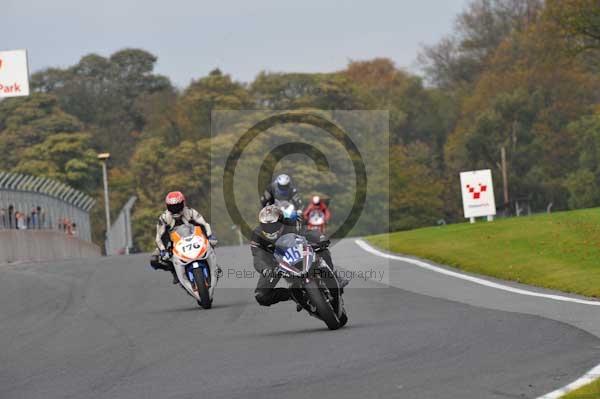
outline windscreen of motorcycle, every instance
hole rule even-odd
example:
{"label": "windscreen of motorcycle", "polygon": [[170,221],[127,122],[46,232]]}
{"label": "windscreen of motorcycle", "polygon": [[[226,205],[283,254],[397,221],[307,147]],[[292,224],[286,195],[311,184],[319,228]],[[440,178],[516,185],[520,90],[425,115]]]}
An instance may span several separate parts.
{"label": "windscreen of motorcycle", "polygon": [[202,259],[206,256],[208,247],[208,241],[202,232],[201,228],[197,226],[182,225],[175,228],[171,235],[171,239],[173,243],[173,254],[185,262],[189,262],[195,260]]}
{"label": "windscreen of motorcycle", "polygon": [[283,215],[284,219],[294,219],[296,215],[295,206],[291,203],[287,201],[282,201],[276,200],[275,203],[280,209]]}
{"label": "windscreen of motorcycle", "polygon": [[324,224],[324,214],[322,211],[318,210],[312,210],[309,216],[309,224],[314,225],[319,225]]}
{"label": "windscreen of motorcycle", "polygon": [[280,267],[295,274],[302,271],[307,272],[314,261],[314,252],[312,248],[308,243],[305,237],[300,236],[293,233],[289,233],[284,235],[277,240],[274,255]]}

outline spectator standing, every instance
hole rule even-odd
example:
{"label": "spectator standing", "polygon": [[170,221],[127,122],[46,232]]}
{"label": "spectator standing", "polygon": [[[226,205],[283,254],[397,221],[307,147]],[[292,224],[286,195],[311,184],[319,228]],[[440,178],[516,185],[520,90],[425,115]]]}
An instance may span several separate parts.
{"label": "spectator standing", "polygon": [[30,228],[35,229],[39,229],[39,222],[37,213],[37,209],[35,208],[36,207],[32,208],[30,215],[30,219],[31,225],[30,223]]}
{"label": "spectator standing", "polygon": [[37,206],[36,210],[37,212],[38,221],[39,227],[40,229],[45,228],[46,228],[45,221],[45,214],[40,206]]}
{"label": "spectator standing", "polygon": [[16,228],[22,230],[27,229],[27,219],[24,213],[20,212],[16,212]]}
{"label": "spectator standing", "polygon": [[11,203],[8,208],[8,228],[16,228],[16,215],[13,216],[14,208],[14,207]]}
{"label": "spectator standing", "polygon": [[0,228],[3,229],[4,229],[8,228],[6,209],[2,208],[0,210]]}

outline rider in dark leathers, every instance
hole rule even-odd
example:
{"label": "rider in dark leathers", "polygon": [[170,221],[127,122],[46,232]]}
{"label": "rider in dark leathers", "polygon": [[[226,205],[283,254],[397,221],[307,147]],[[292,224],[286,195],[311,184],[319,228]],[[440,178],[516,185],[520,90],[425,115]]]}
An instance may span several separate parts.
{"label": "rider in dark leathers", "polygon": [[[259,217],[260,225],[254,230],[250,244],[255,268],[260,275],[255,292],[255,297],[258,303],[263,306],[269,306],[282,301],[291,300],[289,289],[284,287],[275,288],[280,278],[275,273],[276,264],[274,258],[275,242],[284,234],[292,233],[304,235],[315,251],[331,268],[335,271],[328,247],[330,242],[326,237],[315,231],[306,231],[302,232],[294,225],[283,223],[282,213],[278,207],[273,205],[268,205],[260,211]],[[349,281],[338,277],[341,286],[346,286]]]}
{"label": "rider in dark leathers", "polygon": [[276,200],[281,201],[287,201],[293,204],[296,210],[303,210],[302,200],[289,175],[285,174],[279,174],[276,178],[266,189],[261,197],[261,205],[263,206],[274,204]]}

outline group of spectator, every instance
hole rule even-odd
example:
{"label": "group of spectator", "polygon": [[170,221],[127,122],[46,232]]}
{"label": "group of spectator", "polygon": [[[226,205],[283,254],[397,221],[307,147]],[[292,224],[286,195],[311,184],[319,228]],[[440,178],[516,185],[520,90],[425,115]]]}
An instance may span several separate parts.
{"label": "group of spectator", "polygon": [[40,206],[32,208],[29,213],[16,210],[13,205],[9,205],[7,209],[4,208],[0,208],[0,229],[40,229],[45,228],[45,215]]}
{"label": "group of spectator", "polygon": [[[16,210],[13,205],[9,205],[8,208],[0,208],[0,229],[17,229],[21,230],[32,229],[47,229],[52,228],[50,221],[47,221],[45,214],[40,206],[35,207],[28,213]],[[77,236],[78,232],[76,223],[72,222],[69,218],[63,217],[58,220],[58,229],[68,235]]]}

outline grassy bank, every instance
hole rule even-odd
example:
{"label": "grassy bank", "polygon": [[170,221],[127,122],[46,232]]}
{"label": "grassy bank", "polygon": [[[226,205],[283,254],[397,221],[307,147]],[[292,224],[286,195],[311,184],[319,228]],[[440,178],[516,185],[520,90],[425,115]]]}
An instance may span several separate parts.
{"label": "grassy bank", "polygon": [[368,241],[378,247],[396,252],[418,256],[467,271],[578,294],[600,298],[600,208],[498,220],[490,223],[481,221],[475,224],[459,224],[367,237]]}
{"label": "grassy bank", "polygon": [[600,380],[597,380],[587,385],[562,397],[562,399],[596,399],[600,398]]}

